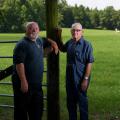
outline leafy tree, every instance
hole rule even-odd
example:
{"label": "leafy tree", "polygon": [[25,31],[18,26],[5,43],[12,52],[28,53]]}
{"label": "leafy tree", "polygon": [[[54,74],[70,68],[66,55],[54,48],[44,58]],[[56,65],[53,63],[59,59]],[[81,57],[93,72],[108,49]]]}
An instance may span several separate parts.
{"label": "leafy tree", "polygon": [[45,15],[45,5],[44,0],[31,0],[27,1],[24,5],[25,9],[24,7],[24,12],[25,16],[24,16],[26,21],[35,21],[39,23],[37,24],[39,24],[41,29],[45,29],[45,20],[46,22]]}
{"label": "leafy tree", "polygon": [[23,5],[23,1],[22,4],[20,0],[5,0],[2,6],[0,6],[0,21],[2,24],[0,25],[0,29],[1,31],[0,32],[23,32],[23,26],[25,22],[30,21],[34,21],[38,22],[41,27],[41,29],[45,29],[45,10],[44,1],[42,0],[29,0],[29,1],[27,0]]}
{"label": "leafy tree", "polygon": [[74,21],[74,18],[73,13],[71,7],[68,7],[64,10],[63,15],[63,20],[61,21],[64,28],[65,27],[71,27],[71,25]]}
{"label": "leafy tree", "polygon": [[108,7],[101,12],[100,17],[100,22],[101,26],[107,29],[114,29],[113,22],[114,24],[114,18],[113,17],[115,13],[115,11],[113,7],[111,6]]}
{"label": "leafy tree", "polygon": [[100,24],[99,11],[96,9],[98,8],[95,9],[90,12],[90,19],[92,27],[93,28],[98,28]]}
{"label": "leafy tree", "polygon": [[[46,28],[45,1],[46,0],[0,0],[0,32],[23,32],[24,29],[23,28],[25,22],[30,21],[34,21],[38,22],[39,25],[42,30]],[[80,22],[83,26],[83,28],[96,28],[109,29],[113,29],[117,28],[120,29],[120,10],[117,11],[111,6],[108,7],[103,10],[97,10],[97,8],[93,9],[86,8],[83,6],[82,5],[78,6],[77,4],[74,6],[70,6],[67,4],[67,0],[59,0],[58,5],[58,23],[63,27],[70,27],[73,22]]]}
{"label": "leafy tree", "polygon": [[90,20],[88,15],[84,6],[82,5],[79,6],[75,5],[75,7],[73,9],[74,21],[76,22],[80,22],[84,28],[88,27],[90,23]]}

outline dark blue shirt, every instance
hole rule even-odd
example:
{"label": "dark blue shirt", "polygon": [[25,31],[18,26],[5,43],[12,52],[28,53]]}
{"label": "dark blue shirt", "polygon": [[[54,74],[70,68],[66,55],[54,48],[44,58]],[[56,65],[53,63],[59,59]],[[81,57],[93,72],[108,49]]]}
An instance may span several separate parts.
{"label": "dark blue shirt", "polygon": [[77,42],[72,39],[69,40],[64,46],[63,51],[66,52],[67,52],[67,60],[66,73],[67,83],[69,83],[71,78],[74,79],[76,85],[80,84],[80,83],[83,78],[85,73],[86,67],[87,64],[90,63],[94,62],[93,51],[91,44],[82,37],[78,42],[77,40]]}
{"label": "dark blue shirt", "polygon": [[[38,85],[40,88],[41,84],[41,83],[43,75],[43,48],[47,46],[48,46],[47,42],[46,42],[40,38],[38,38],[35,42],[30,40],[28,39],[30,38],[24,37],[23,40],[19,41],[16,46],[14,50],[13,59],[13,61],[14,65],[21,63],[23,63],[25,67],[25,72],[26,78],[28,82],[29,85],[31,86]],[[14,75],[17,76],[13,78],[16,78],[16,81],[20,82],[19,78],[16,71],[16,68],[14,67]]]}

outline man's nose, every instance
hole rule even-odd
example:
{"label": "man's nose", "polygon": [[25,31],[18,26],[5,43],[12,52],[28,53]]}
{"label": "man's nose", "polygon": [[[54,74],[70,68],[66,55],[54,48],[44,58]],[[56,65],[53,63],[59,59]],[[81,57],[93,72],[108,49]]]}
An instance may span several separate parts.
{"label": "man's nose", "polygon": [[36,32],[35,28],[34,30],[33,28],[32,32]]}
{"label": "man's nose", "polygon": [[33,29],[32,32],[37,32],[37,29]]}

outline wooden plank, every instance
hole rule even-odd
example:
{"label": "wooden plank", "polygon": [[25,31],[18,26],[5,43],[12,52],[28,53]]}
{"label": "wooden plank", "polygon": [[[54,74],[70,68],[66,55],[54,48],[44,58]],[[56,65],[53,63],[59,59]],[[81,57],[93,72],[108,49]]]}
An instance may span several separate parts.
{"label": "wooden plank", "polygon": [[4,70],[1,70],[0,73],[0,80],[1,80],[7,77],[13,73],[13,65],[10,66]]}

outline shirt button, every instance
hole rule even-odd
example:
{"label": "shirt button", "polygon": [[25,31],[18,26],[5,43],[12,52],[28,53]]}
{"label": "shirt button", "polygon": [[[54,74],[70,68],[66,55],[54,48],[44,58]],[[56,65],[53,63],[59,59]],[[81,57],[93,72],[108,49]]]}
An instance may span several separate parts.
{"label": "shirt button", "polygon": [[78,54],[80,53],[76,52],[76,56],[80,55]]}

